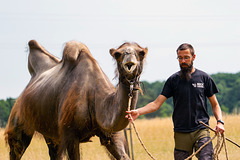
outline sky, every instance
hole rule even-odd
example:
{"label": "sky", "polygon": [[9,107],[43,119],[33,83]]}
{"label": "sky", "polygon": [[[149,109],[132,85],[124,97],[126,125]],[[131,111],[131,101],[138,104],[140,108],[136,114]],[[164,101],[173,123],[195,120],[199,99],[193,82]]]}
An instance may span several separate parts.
{"label": "sky", "polygon": [[148,47],[148,53],[142,74],[140,80],[149,82],[164,81],[171,75],[179,70],[179,65],[176,57],[176,50],[179,45],[183,43],[188,43],[192,44],[195,50],[196,56],[193,66],[210,74],[222,72],[227,73],[236,73],[240,71],[240,66],[239,62],[240,58],[240,0],[234,0],[146,0],[90,0],[86,1],[76,0],[43,0],[39,1],[29,0],[13,1],[1,1],[0,10],[0,56],[1,60],[0,65],[0,99],[5,99],[9,97],[17,98],[26,86],[31,78],[27,68],[28,56],[28,41],[35,39],[47,50],[52,54],[61,59],[64,45],[67,41],[75,40],[86,44],[97,61],[113,84],[118,83],[113,79],[116,66],[113,59],[109,53],[109,49],[116,48],[126,41],[136,42],[143,47]]}

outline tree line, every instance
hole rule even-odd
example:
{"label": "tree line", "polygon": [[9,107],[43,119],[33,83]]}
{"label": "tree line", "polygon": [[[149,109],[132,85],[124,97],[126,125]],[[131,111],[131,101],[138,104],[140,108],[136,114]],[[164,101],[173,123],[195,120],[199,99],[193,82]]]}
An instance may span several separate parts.
{"label": "tree line", "polygon": [[[227,73],[222,73],[212,74],[211,76],[215,82],[220,92],[216,95],[221,107],[222,111],[227,114],[239,114],[240,110],[240,72],[239,72],[235,74]],[[141,85],[142,89],[144,93],[143,95],[139,94],[139,99],[137,104],[137,108],[143,106],[152,101],[154,101],[161,92],[165,83],[165,81],[157,81],[152,83],[146,82],[148,81],[143,81]],[[5,100],[0,100],[0,127],[5,127],[11,110],[16,100],[16,99],[12,98],[8,98]],[[168,98],[164,103],[161,108],[157,111],[156,112],[141,116],[140,118],[145,118],[164,117],[168,117],[172,115],[173,109],[173,105],[172,98]],[[208,104],[209,114],[212,115],[211,107],[209,101]]]}
{"label": "tree line", "polygon": [[13,98],[8,98],[5,100],[0,100],[0,127],[5,127],[9,116],[11,110],[15,102],[15,99]]}

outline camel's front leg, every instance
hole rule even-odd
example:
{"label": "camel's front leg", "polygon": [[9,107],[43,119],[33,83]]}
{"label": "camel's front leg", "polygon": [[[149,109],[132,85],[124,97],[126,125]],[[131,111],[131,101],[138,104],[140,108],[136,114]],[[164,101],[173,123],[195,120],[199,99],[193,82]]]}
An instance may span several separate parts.
{"label": "camel's front leg", "polygon": [[61,156],[62,155],[58,155],[58,151],[59,145],[58,143],[54,142],[54,140],[52,140],[52,139],[45,136],[44,137],[46,142],[49,149],[49,152],[50,160],[58,160],[62,159]]}
{"label": "camel's front leg", "polygon": [[74,131],[69,129],[68,127],[63,127],[61,131],[60,132],[61,134],[60,139],[60,143],[58,151],[58,156],[61,157],[65,152],[67,149],[67,155],[69,160],[80,160],[79,143],[79,138],[75,136]]}
{"label": "camel's front leg", "polygon": [[21,125],[18,125],[18,124],[15,126],[10,122],[13,128],[12,130],[8,130],[6,134],[7,134],[7,140],[10,147],[10,151],[9,158],[11,160],[20,160],[31,141],[33,134],[32,132],[30,135],[26,134]]}
{"label": "camel's front leg", "polygon": [[130,160],[129,156],[127,155],[128,151],[128,147],[125,139],[121,132],[116,132],[111,135],[111,137],[101,137],[100,140],[102,145],[106,146],[107,150],[118,160]]}
{"label": "camel's front leg", "polygon": [[67,148],[68,156],[70,160],[80,160],[79,146],[79,142],[76,138],[75,140],[72,140],[68,145],[67,143]]}

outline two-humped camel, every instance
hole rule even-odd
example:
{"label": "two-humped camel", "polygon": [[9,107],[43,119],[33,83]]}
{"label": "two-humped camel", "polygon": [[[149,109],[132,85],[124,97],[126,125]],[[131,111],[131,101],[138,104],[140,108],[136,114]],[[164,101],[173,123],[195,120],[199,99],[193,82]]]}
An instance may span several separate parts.
{"label": "two-humped camel", "polygon": [[[112,156],[118,159],[130,159],[126,153],[128,149],[126,143],[125,139],[119,131],[125,128],[129,122],[125,117],[129,99],[128,95],[130,91],[130,83],[133,83],[135,89],[139,87],[139,77],[142,71],[143,66],[143,62],[147,54],[147,48],[143,48],[135,43],[125,43],[116,49],[110,49],[110,53],[116,61],[117,65],[117,74],[119,78],[119,82],[115,89],[96,61],[92,56],[87,46],[81,43],[73,41],[66,43],[63,53],[62,61],[49,53],[35,41],[31,40],[29,44],[30,51],[28,61],[28,68],[31,75],[31,79],[29,83],[16,101],[9,118],[5,133],[6,139],[10,147],[10,160],[16,160],[20,159],[29,144],[35,131],[41,133],[44,137],[48,146],[51,160],[58,159],[62,159],[63,152],[67,151],[69,159],[74,160],[80,159],[79,148],[79,143],[90,141],[91,137],[96,135],[100,138],[101,144],[105,146]],[[134,89],[131,110],[135,107],[138,96],[138,91]]]}

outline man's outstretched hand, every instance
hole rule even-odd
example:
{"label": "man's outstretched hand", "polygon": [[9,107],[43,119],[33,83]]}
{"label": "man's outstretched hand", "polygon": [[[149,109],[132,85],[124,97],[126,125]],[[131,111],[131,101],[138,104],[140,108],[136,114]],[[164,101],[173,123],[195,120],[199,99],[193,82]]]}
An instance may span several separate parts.
{"label": "man's outstretched hand", "polygon": [[[131,110],[131,111],[126,111],[127,115],[125,116],[125,118],[128,118],[130,122],[135,120],[135,119],[137,119],[140,114],[139,114],[138,110]],[[131,114],[129,115],[129,114]],[[130,116],[131,115],[131,116]]]}

